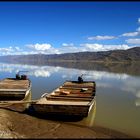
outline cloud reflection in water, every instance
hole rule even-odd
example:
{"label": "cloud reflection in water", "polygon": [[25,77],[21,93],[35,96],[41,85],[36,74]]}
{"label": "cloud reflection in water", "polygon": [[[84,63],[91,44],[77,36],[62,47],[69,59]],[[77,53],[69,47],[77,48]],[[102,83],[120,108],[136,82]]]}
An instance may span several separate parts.
{"label": "cloud reflection in water", "polygon": [[119,85],[120,90],[125,91],[125,93],[130,92],[135,95],[135,96],[137,99],[136,106],[139,106],[140,104],[140,103],[137,102],[140,100],[140,80],[138,77],[137,79],[127,74],[120,74],[103,71],[99,71],[91,70],[91,71],[75,69],[71,68],[56,67],[50,66],[44,66],[26,65],[14,64],[0,63],[0,72],[3,72],[16,73],[19,71],[28,71],[28,75],[38,77],[51,77],[51,75],[55,73],[57,74],[61,74],[62,78],[63,79],[70,80],[75,79],[73,80],[77,80],[77,76],[81,75],[81,74],[85,75],[82,77],[85,78],[87,80],[94,80],[98,83],[97,86],[98,87],[104,87],[108,88],[115,87],[117,86],[116,82],[117,83],[121,84]]}

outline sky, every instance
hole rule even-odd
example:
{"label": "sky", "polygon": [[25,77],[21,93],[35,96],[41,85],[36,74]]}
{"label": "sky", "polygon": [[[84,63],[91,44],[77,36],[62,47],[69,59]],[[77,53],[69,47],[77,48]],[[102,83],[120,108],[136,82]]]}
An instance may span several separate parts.
{"label": "sky", "polygon": [[8,1],[4,2],[0,2],[0,55],[42,54],[54,54],[69,53],[89,51],[93,52],[102,51],[114,50],[119,49],[128,49],[133,47],[140,46],[140,1],[131,2],[133,1],[124,2],[118,1],[113,2],[109,1],[87,1],[75,1],[77,2],[71,1],[40,1],[42,2],[36,1],[11,1],[13,2]]}

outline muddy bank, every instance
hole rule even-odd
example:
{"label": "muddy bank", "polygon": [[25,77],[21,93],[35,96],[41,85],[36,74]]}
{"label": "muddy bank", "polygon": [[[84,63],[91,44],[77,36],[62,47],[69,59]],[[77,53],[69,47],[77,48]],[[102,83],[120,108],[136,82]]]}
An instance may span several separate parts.
{"label": "muddy bank", "polygon": [[69,122],[57,121],[39,118],[22,112],[17,112],[1,108],[0,111],[0,138],[51,138],[49,139],[57,138],[93,138],[91,139],[98,138],[131,138],[131,137],[126,135],[112,130],[99,127],[96,126],[93,128],[86,127],[70,123]]}

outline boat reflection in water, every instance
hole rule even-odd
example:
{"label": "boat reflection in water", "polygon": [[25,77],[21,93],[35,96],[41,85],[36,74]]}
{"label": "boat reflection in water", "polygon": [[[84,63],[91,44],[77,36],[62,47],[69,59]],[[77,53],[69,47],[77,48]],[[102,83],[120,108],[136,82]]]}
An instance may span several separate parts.
{"label": "boat reflection in water", "polygon": [[94,104],[91,109],[87,117],[82,120],[81,123],[82,123],[86,126],[90,126],[89,127],[93,126],[94,120],[95,120],[96,108],[96,99],[94,103]]}
{"label": "boat reflection in water", "polygon": [[96,96],[95,99],[94,103],[89,112],[88,116],[79,121],[73,123],[76,124],[84,126],[92,127],[94,124],[95,117],[96,113]]}

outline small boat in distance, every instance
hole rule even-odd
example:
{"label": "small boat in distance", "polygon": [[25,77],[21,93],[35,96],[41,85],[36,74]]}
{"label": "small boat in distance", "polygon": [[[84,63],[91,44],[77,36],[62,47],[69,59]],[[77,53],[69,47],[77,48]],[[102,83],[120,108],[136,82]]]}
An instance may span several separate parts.
{"label": "small boat in distance", "polygon": [[6,105],[19,101],[27,101],[31,100],[31,82],[27,77],[27,75],[20,75],[20,73],[18,73],[15,78],[6,78],[2,80],[0,80],[0,105],[5,104],[5,105],[8,104]]}
{"label": "small boat in distance", "polygon": [[31,104],[31,106],[35,112],[39,114],[50,115],[61,115],[66,116],[64,115],[73,116],[87,117],[90,110],[93,106],[95,102],[95,97],[96,85],[94,81],[84,81],[79,77],[78,76],[78,81],[67,81],[63,83],[63,85],[55,89],[53,92],[49,93],[44,93],[38,101]]}

